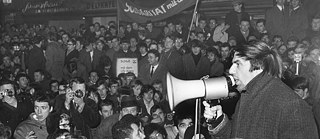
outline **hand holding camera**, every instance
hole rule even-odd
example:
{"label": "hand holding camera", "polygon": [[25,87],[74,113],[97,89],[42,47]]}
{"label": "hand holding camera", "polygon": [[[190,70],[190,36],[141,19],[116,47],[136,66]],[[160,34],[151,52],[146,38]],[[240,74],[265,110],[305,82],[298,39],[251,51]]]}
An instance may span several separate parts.
{"label": "hand holding camera", "polygon": [[5,89],[7,90],[0,91],[0,99],[4,98],[5,96],[12,97],[14,96],[14,94],[11,90]]}

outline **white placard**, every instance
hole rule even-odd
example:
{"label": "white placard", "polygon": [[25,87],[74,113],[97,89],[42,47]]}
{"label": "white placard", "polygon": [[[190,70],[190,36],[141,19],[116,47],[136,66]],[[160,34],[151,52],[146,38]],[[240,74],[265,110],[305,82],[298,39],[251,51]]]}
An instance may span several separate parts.
{"label": "white placard", "polygon": [[136,58],[118,58],[117,60],[116,69],[117,73],[116,71],[117,76],[121,73],[126,73],[131,72],[135,74],[137,78],[138,76],[138,59]]}

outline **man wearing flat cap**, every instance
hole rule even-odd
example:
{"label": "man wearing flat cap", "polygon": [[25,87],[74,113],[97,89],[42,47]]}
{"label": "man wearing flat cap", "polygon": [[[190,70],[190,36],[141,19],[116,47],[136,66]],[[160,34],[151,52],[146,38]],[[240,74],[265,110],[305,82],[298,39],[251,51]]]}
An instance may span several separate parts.
{"label": "man wearing flat cap", "polygon": [[135,98],[131,96],[123,96],[121,100],[121,104],[120,109],[121,107],[120,113],[112,115],[112,116],[105,118],[107,119],[102,120],[100,124],[97,128],[95,133],[93,134],[94,138],[101,139],[112,139],[112,129],[113,125],[117,122],[124,116],[128,114],[130,114],[137,117],[139,106]]}

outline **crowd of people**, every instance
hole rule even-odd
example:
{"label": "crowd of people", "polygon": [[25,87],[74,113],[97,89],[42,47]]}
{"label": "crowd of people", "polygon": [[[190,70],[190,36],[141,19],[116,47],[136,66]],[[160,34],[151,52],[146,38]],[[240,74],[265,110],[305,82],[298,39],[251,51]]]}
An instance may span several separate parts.
{"label": "crowd of people", "polygon": [[[95,23],[88,26],[82,25],[77,29],[69,31],[54,26],[18,24],[7,23],[0,27],[1,38],[0,43],[0,70],[1,74],[0,89],[0,137],[22,139],[46,138],[53,139],[75,138],[102,139],[108,138],[121,139],[127,138],[174,139],[192,138],[195,121],[194,117],[189,110],[193,101],[179,105],[175,109],[174,113],[170,108],[167,97],[166,80],[167,72],[177,78],[185,80],[198,80],[205,76],[218,77],[225,75],[235,76],[238,89],[235,96],[219,99],[219,108],[210,109],[206,103],[206,110],[204,117],[211,119],[216,118],[201,134],[205,138],[234,137],[249,138],[256,137],[285,138],[307,136],[311,138],[320,136],[313,134],[306,134],[312,131],[317,131],[307,124],[312,123],[316,124],[319,130],[320,110],[320,13],[309,20],[299,0],[291,0],[288,6],[284,0],[276,0],[276,5],[267,11],[265,19],[252,20],[244,8],[244,3],[240,0],[234,0],[233,5],[233,10],[226,15],[225,22],[214,18],[200,17],[197,25],[193,25],[190,31],[184,23],[176,21],[167,21],[165,26],[156,26],[151,21],[144,24],[132,23],[122,23],[118,25],[113,20],[106,25]],[[291,119],[282,119],[277,117],[269,121],[262,122],[257,118],[250,122],[257,125],[252,126],[248,125],[253,116],[275,117],[272,112],[277,105],[267,106],[271,103],[279,103],[290,98],[298,102],[287,105],[296,106],[298,113]],[[265,100],[253,101],[259,107],[252,111],[244,100],[254,99],[245,94],[252,91],[269,92],[262,85],[269,86],[270,82],[280,85],[285,83],[286,87],[273,87],[274,90],[282,90],[269,99],[270,95],[264,96]],[[117,63],[118,58],[135,58],[139,61],[137,75],[132,72],[118,74]],[[220,131],[228,120],[247,127],[232,126],[231,130],[224,130]],[[308,131],[303,134],[299,134],[302,130],[298,120],[301,113]],[[274,123],[275,130],[270,129],[265,132],[258,124],[262,124],[266,128],[271,128],[266,122]],[[249,62],[251,67],[248,72],[240,68],[245,62]],[[297,123],[295,125],[286,123],[282,125],[277,125],[278,120]],[[295,129],[285,133],[284,125]],[[288,108],[287,118],[293,112]],[[312,107],[311,116],[307,107]],[[280,82],[272,77],[281,78]],[[256,111],[260,111],[260,115],[255,115]],[[279,99],[286,95],[287,99]],[[238,103],[242,103],[240,107],[236,107]],[[258,81],[262,84],[252,84]],[[266,106],[269,113],[265,113]],[[277,56],[282,60],[280,63]],[[287,104],[278,105],[283,107]]]}

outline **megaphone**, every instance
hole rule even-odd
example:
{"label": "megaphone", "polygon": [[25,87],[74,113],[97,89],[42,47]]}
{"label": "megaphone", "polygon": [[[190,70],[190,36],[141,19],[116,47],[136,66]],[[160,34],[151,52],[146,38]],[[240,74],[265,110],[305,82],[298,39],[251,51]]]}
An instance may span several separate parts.
{"label": "megaphone", "polygon": [[233,77],[231,76],[212,78],[200,80],[181,80],[176,78],[169,73],[167,73],[167,91],[169,103],[171,110],[177,105],[181,102],[188,99],[205,97],[203,98],[208,99],[217,99],[225,97],[227,97],[229,93],[229,89],[236,84]]}

